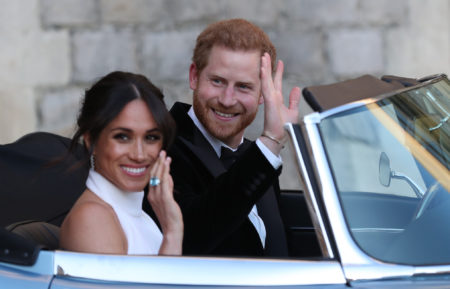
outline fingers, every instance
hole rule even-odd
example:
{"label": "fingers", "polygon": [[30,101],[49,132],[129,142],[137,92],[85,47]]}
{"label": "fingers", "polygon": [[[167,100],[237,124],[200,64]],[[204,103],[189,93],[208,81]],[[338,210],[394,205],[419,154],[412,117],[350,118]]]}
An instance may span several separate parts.
{"label": "fingers", "polygon": [[261,58],[261,76],[262,94],[264,98],[268,97],[272,92],[274,88],[273,87],[272,75],[270,58],[269,54],[265,53],[264,54]]}
{"label": "fingers", "polygon": [[301,93],[301,91],[299,87],[294,87],[291,91],[290,95],[289,96],[289,108],[290,110],[294,109],[298,109],[298,105],[300,101]]}
{"label": "fingers", "polygon": [[165,153],[162,149],[159,154],[158,157],[152,167],[150,171],[150,175],[151,177],[155,177],[161,180],[162,171],[164,167],[163,165],[164,163],[165,157]]}
{"label": "fingers", "polygon": [[158,178],[161,182],[156,186],[150,186],[149,195],[149,201],[158,203],[166,199],[172,199],[173,197],[172,190],[173,192],[173,182],[172,178],[170,174],[170,168],[171,158],[166,156],[166,151],[161,151],[152,168],[149,175],[153,178]]}
{"label": "fingers", "polygon": [[261,59],[261,74],[262,88],[262,92],[264,99],[272,98],[276,99],[278,95],[278,97],[282,97],[282,81],[284,69],[284,64],[282,61],[278,61],[273,80],[272,78],[271,59],[269,53],[264,53]]}
{"label": "fingers", "polygon": [[172,158],[169,157],[165,158],[162,167],[163,167],[161,179],[162,181],[162,188],[163,192],[162,192],[165,196],[166,197],[171,198],[169,199],[173,198],[173,182],[172,178],[170,174],[170,167],[171,159]]}
{"label": "fingers", "polygon": [[282,92],[282,80],[284,69],[284,64],[280,59],[277,64],[277,65],[274,78],[274,89],[277,91]]}

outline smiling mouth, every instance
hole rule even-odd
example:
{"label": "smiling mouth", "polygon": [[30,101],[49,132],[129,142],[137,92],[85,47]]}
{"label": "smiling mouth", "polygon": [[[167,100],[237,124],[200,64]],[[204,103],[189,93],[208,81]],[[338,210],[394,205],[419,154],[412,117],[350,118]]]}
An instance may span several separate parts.
{"label": "smiling mouth", "polygon": [[122,166],[120,167],[126,172],[133,175],[139,175],[145,172],[146,168],[147,167],[135,168],[134,168]]}
{"label": "smiling mouth", "polygon": [[230,113],[224,113],[213,109],[214,113],[221,117],[226,118],[231,118],[238,115],[236,112],[236,114]]}

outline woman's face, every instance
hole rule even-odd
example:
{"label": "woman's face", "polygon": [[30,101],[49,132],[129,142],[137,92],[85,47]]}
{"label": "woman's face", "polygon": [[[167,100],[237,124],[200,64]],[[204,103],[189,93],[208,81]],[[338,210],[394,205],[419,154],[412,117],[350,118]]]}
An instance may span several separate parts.
{"label": "woman's face", "polygon": [[162,135],[150,111],[144,101],[137,99],[128,103],[116,118],[108,124],[101,133],[97,142],[94,147],[95,166],[95,170],[106,178],[120,189],[126,191],[140,191],[148,184],[150,177],[150,168],[155,161],[162,147]]}

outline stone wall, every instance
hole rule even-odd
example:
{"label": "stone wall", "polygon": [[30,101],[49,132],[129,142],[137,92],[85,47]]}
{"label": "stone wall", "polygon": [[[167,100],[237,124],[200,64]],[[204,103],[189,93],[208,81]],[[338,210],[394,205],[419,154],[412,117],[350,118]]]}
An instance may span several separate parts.
{"label": "stone wall", "polygon": [[[83,92],[97,78],[113,70],[127,70],[145,74],[163,90],[169,107],[177,100],[191,102],[191,93],[188,86],[187,75],[192,50],[196,36],[207,24],[220,19],[241,17],[257,23],[270,35],[277,47],[279,58],[285,60],[285,95],[293,85],[303,86],[328,83],[368,73],[378,76],[388,74],[416,77],[443,72],[450,73],[450,13],[449,0],[278,0],[13,0],[0,0],[0,143],[11,142],[26,133],[39,130],[70,136],[73,131],[74,122]],[[259,113],[257,120],[248,131],[248,137],[256,137],[261,131],[262,119]],[[302,114],[310,111],[302,102]]]}

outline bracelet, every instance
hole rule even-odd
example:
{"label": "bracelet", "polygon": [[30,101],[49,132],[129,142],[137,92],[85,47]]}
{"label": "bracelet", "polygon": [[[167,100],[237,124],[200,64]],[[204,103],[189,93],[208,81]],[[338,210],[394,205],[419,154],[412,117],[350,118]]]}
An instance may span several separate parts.
{"label": "bracelet", "polygon": [[277,143],[278,145],[282,145],[282,142],[277,139],[276,138],[266,134],[264,131],[261,135],[262,136],[267,138]]}

